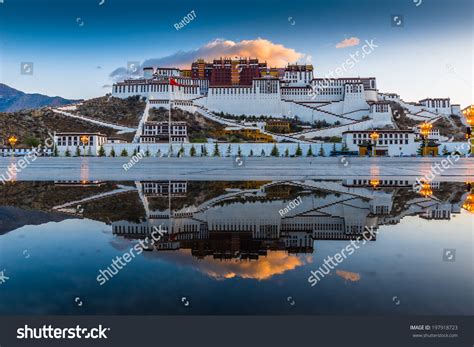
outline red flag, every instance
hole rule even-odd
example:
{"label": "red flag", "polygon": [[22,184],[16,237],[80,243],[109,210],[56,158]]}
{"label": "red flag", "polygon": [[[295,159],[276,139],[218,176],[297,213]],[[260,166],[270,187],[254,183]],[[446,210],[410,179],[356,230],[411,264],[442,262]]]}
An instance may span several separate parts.
{"label": "red flag", "polygon": [[178,83],[175,79],[171,78],[169,79],[170,85],[175,86],[182,86],[182,85]]}

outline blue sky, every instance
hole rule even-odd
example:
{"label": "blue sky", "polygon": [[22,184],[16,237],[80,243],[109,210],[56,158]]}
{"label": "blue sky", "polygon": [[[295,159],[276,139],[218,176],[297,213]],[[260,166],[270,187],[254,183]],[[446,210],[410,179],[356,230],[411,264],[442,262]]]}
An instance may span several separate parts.
{"label": "blue sky", "polygon": [[[451,97],[453,103],[472,104],[473,74],[473,0],[310,0],[274,1],[242,0],[231,2],[201,0],[197,1],[107,0],[100,6],[100,0],[4,0],[0,5],[0,81],[20,90],[73,98],[88,98],[102,95],[111,90],[106,87],[118,77],[111,77],[111,73],[131,61],[151,60],[172,65],[179,65],[197,55],[212,52],[257,51],[270,59],[277,58],[282,61],[285,57],[314,64],[316,76],[323,76],[339,67],[350,55],[361,49],[365,40],[372,40],[378,46],[371,54],[343,74],[347,76],[375,76],[380,90],[384,92],[396,92],[409,102],[426,97]],[[179,31],[173,25],[194,9],[197,18]],[[335,48],[337,43],[353,37],[361,40],[359,45],[342,48]],[[34,62],[33,75],[21,75],[20,62]],[[404,15],[403,27],[393,27],[391,15]],[[213,50],[204,47],[221,39]],[[235,43],[232,51],[222,42]],[[267,43],[258,47],[258,41],[259,37]]]}

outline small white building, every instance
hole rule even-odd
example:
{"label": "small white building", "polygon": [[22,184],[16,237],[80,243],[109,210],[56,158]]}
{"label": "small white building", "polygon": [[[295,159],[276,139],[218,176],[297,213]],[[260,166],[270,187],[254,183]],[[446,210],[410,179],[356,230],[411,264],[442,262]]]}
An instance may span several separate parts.
{"label": "small white building", "polygon": [[392,118],[392,111],[389,102],[383,101],[378,101],[370,103],[370,112],[369,116],[373,119],[373,123],[374,127],[383,127],[386,125],[393,125]]}
{"label": "small white building", "polygon": [[[343,132],[343,142],[345,142],[350,152],[351,151],[359,151],[359,146],[364,146],[370,143],[375,149],[376,156],[407,156],[416,155],[419,145],[415,142],[416,136],[414,130],[401,130],[391,129],[389,130],[373,130],[351,131],[347,131]],[[375,144],[370,136],[375,131],[379,136]]]}
{"label": "small white building", "polygon": [[439,114],[444,114],[448,115],[452,114],[459,115],[460,113],[460,105],[456,104],[450,105],[450,98],[427,98],[419,101],[418,103],[422,105],[422,109]]}
{"label": "small white building", "polygon": [[[436,142],[440,142],[441,141],[441,137],[439,129],[432,128],[427,136],[428,141],[429,140],[432,140]],[[413,128],[413,129],[415,133],[417,141],[418,140],[422,140],[421,132],[421,128],[418,126],[417,126]]]}
{"label": "small white building", "polygon": [[54,137],[54,141],[60,155],[64,155],[67,149],[70,151],[71,155],[75,154],[78,147],[81,155],[90,155],[97,156],[101,146],[107,142],[107,135],[103,134],[99,132],[90,133],[86,132],[64,132],[62,133],[56,133]]}
{"label": "small white building", "polygon": [[148,121],[144,123],[140,137],[140,143],[151,143],[168,142],[171,140],[172,143],[183,143],[188,142],[187,131],[187,127],[186,122],[171,122],[171,134],[170,136],[168,122]]}

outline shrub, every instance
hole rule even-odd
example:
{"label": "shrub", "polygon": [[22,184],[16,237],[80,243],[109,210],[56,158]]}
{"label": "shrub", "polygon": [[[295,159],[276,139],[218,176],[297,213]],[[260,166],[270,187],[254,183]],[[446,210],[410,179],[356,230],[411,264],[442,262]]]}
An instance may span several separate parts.
{"label": "shrub", "polygon": [[126,149],[125,148],[121,151],[120,156],[125,157],[129,156],[128,155],[128,153]]}
{"label": "shrub", "polygon": [[33,136],[27,136],[25,140],[25,144],[30,147],[38,147],[40,144],[40,140],[37,138]]}

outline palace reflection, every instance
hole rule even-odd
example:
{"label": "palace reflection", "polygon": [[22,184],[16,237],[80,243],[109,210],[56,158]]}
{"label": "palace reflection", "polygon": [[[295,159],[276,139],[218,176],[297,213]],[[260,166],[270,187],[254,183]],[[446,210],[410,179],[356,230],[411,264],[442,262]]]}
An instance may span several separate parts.
{"label": "palace reflection", "polygon": [[[413,190],[413,180],[404,179],[394,180],[373,177],[365,179],[284,181],[279,182],[261,181],[226,182],[176,181],[107,182],[86,180],[46,182],[19,182],[1,187],[0,205],[18,209],[8,210],[4,216],[8,221],[0,232],[5,233],[22,225],[33,224],[34,218],[40,218],[27,211],[38,210],[42,212],[42,221],[81,218],[100,221],[111,225],[113,234],[131,240],[143,239],[151,234],[155,227],[167,231],[151,250],[160,251],[186,250],[199,259],[206,258],[228,260],[254,260],[273,252],[282,252],[288,255],[312,255],[319,240],[350,240],[360,238],[365,230],[377,231],[380,227],[397,224],[406,216],[417,216],[426,220],[449,220],[463,209],[472,212],[473,198],[471,183],[424,183],[420,191]],[[300,202],[289,209],[294,200]]]}
{"label": "palace reflection", "polygon": [[[192,255],[198,258],[210,257],[223,260],[256,260],[272,251],[283,251],[293,254],[313,253],[316,240],[348,240],[360,238],[365,230],[377,230],[380,226],[397,224],[406,216],[416,216],[431,220],[450,220],[453,214],[460,213],[462,204],[469,194],[463,184],[450,184],[442,189],[440,182],[429,184],[432,195],[418,194],[412,190],[413,180],[378,180],[376,185],[373,180],[359,180],[329,181],[247,182],[246,186],[221,183],[223,189],[217,189],[217,194],[206,196],[196,196],[196,192],[211,191],[216,182],[199,183],[191,182],[134,182],[147,216],[141,222],[132,222],[123,220],[112,222],[112,230],[115,235],[131,239],[144,238],[160,226],[167,234],[154,244],[155,251],[166,251],[184,249],[190,250]],[[297,197],[301,197],[301,203],[282,216],[279,212]]]}

